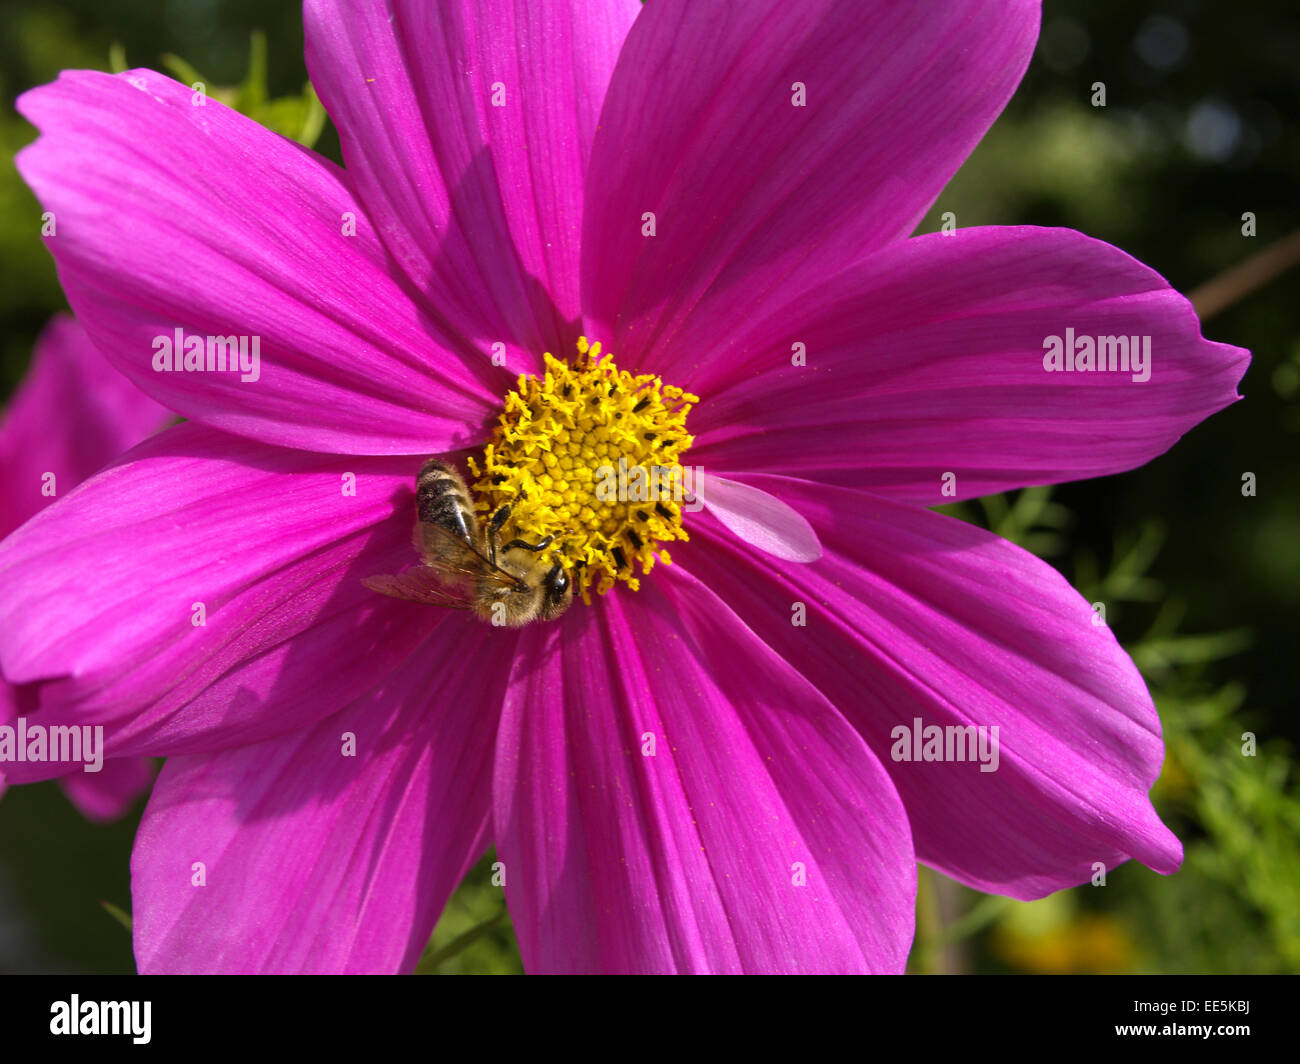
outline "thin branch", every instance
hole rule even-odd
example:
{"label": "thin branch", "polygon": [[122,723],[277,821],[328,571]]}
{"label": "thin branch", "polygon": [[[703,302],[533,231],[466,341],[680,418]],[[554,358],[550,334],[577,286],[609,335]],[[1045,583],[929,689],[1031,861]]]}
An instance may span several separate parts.
{"label": "thin branch", "polygon": [[1300,262],[1300,229],[1292,233],[1191,291],[1188,295],[1202,321],[1212,317]]}

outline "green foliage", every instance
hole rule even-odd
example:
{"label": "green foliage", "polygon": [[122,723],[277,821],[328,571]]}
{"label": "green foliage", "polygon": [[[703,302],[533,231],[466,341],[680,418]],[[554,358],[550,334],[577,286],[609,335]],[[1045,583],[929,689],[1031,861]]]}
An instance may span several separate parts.
{"label": "green foliage", "polygon": [[1156,911],[1148,946],[1152,968],[1163,971],[1300,972],[1300,799],[1292,751],[1285,741],[1260,734],[1255,756],[1244,755],[1245,734],[1258,726],[1243,711],[1245,689],[1233,683],[1218,689],[1189,681],[1178,671],[1154,692],[1165,726],[1169,761],[1177,766],[1176,778],[1162,789],[1183,827],[1186,855],[1183,871],[1166,882],[1148,874],[1139,884],[1142,905]]}
{"label": "green foliage", "polygon": [[201,85],[207,94],[272,130],[307,147],[314,147],[324,129],[327,115],[310,82],[305,83],[301,93],[270,99],[267,84],[267,47],[265,34],[256,31],[251,38],[248,71],[243,81],[232,87],[216,87],[190,64],[178,56],[169,53],[161,56],[161,64],[175,79],[192,87]]}
{"label": "green foliage", "polygon": [[[1158,810],[1185,845],[1185,864],[1177,874],[1163,877],[1133,862],[1111,872],[1105,888],[1083,886],[1034,903],[1005,906],[951,884],[967,914],[938,935],[944,943],[980,932],[979,949],[994,963],[999,930],[1016,936],[1020,955],[1033,958],[1036,940],[1046,971],[1072,921],[1094,936],[1098,925],[1085,923],[1099,912],[1111,916],[1132,949],[1128,970],[1183,973],[1300,971],[1300,792],[1289,742],[1269,735],[1248,710],[1244,684],[1212,678],[1211,667],[1247,648],[1253,636],[1245,630],[1193,635],[1178,631],[1185,607],[1151,575],[1164,539],[1158,524],[1150,523],[1136,535],[1119,535],[1108,565],[1084,549],[1074,554],[1072,582],[1090,602],[1107,602],[1109,624],[1133,629],[1137,612],[1114,609],[1125,604],[1158,604],[1153,621],[1130,639],[1116,632],[1147,680],[1161,718],[1166,745],[1166,767],[1152,794]],[[1062,556],[1072,515],[1043,488],[1032,488],[1010,498],[997,496],[942,508],[1046,557]],[[1258,735],[1253,757],[1242,753],[1247,732]],[[936,943],[919,939],[918,949],[933,950]]]}
{"label": "green foliage", "polygon": [[467,875],[449,901],[417,966],[417,974],[522,974],[523,967],[501,887],[492,884],[492,865],[497,859],[494,851],[490,851]]}
{"label": "green foliage", "polygon": [[[41,236],[41,207],[14,167],[14,154],[35,139],[36,131],[10,108],[0,110],[0,216],[9,222],[0,226],[0,316],[26,321],[26,330],[8,330],[0,342],[0,396],[7,396],[19,382],[29,359],[33,336],[49,317],[66,304]],[[327,126],[327,116],[311,84],[305,81],[300,92],[272,97],[268,88],[267,36],[259,31],[251,35],[247,73],[241,82],[232,86],[215,85],[186,60],[167,52],[159,57],[158,67],[187,86],[202,85],[204,93],[307,148],[315,146]],[[32,66],[53,77],[60,67],[80,67],[121,72],[131,68],[126,48],[116,42],[108,48],[106,57],[87,54],[84,48],[70,52],[61,64],[56,57],[59,50],[50,38],[66,29],[66,15],[27,11],[12,24]]]}

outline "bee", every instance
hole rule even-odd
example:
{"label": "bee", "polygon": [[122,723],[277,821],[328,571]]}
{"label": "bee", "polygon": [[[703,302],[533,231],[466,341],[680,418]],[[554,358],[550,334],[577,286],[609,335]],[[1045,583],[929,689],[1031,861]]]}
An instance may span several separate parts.
{"label": "bee", "polygon": [[497,509],[481,529],[465,481],[451,465],[431,457],[416,476],[416,521],[413,542],[422,562],[400,573],[366,578],[361,582],[369,589],[396,598],[440,606],[472,610],[477,616],[498,626],[519,627],[536,620],[555,620],[567,610],[573,599],[572,582],[560,563],[543,555],[555,538],[551,534],[532,544],[518,538],[500,544],[502,530],[511,515],[508,504]]}

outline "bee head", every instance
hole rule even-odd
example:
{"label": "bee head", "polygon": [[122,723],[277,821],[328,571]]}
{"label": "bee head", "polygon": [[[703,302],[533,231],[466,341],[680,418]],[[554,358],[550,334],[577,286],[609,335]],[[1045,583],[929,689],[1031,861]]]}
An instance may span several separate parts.
{"label": "bee head", "polygon": [[542,602],[538,617],[543,620],[552,620],[557,618],[567,610],[573,599],[573,582],[560,564],[556,563],[548,570],[541,583]]}

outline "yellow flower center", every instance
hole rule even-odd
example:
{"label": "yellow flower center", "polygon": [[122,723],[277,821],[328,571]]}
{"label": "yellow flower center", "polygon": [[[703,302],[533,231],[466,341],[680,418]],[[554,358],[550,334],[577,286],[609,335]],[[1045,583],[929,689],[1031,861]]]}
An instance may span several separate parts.
{"label": "yellow flower center", "polygon": [[519,376],[517,388],[506,395],[503,413],[480,463],[470,458],[475,506],[484,518],[508,504],[512,509],[501,535],[504,542],[516,537],[532,542],[554,535],[551,552],[564,567],[587,604],[591,585],[602,595],[621,580],[634,591],[640,586],[636,571],[648,573],[657,560],[668,565],[672,560],[659,543],[689,538],[681,523],[683,497],[688,497],[694,485],[678,459],[694,440],[685,430],[686,415],[699,398],[662,382],[657,376],[628,374],[583,337],[578,340],[576,361],[567,365],[546,352],[544,377]]}

